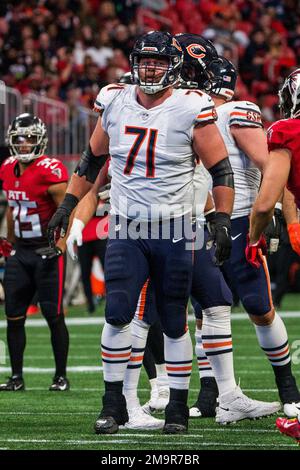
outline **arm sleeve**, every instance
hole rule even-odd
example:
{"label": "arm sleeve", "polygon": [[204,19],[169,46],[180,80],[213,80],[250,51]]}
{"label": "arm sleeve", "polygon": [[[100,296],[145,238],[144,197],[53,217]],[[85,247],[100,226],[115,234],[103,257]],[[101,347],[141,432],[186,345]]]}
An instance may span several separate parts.
{"label": "arm sleeve", "polygon": [[260,109],[256,104],[249,102],[243,101],[245,102],[237,102],[233,109],[232,109],[230,113],[229,126],[236,125],[246,127],[257,127],[262,128],[263,126],[261,118],[261,113]]}

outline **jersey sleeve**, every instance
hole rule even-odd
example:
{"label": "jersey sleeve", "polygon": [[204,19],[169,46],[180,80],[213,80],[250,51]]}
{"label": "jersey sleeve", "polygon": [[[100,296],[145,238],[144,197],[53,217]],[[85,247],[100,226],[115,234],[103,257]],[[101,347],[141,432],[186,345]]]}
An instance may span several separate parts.
{"label": "jersey sleeve", "polygon": [[201,91],[197,90],[190,90],[185,93],[193,100],[192,112],[193,114],[192,118],[192,122],[194,126],[200,124],[206,124],[210,122],[213,122],[217,120],[217,114],[214,103],[211,97],[205,93]]}
{"label": "jersey sleeve", "polygon": [[61,161],[53,158],[45,158],[40,165],[43,169],[43,180],[47,186],[54,184],[62,183],[68,181],[68,173],[67,168],[63,165]]}
{"label": "jersey sleeve", "polygon": [[237,125],[245,127],[256,127],[261,128],[263,127],[260,108],[255,104],[251,102],[243,101],[242,103],[241,101],[236,103],[230,113],[229,126]]}
{"label": "jersey sleeve", "polygon": [[286,148],[292,150],[291,143],[292,145],[292,139],[293,135],[292,128],[287,121],[281,120],[276,122],[270,126],[267,132],[267,139],[269,152],[270,151],[281,148]]}
{"label": "jersey sleeve", "polygon": [[99,113],[101,114],[109,105],[113,100],[120,92],[120,91],[124,89],[124,85],[118,84],[111,84],[102,88],[98,94],[95,100],[94,105],[94,111]]}

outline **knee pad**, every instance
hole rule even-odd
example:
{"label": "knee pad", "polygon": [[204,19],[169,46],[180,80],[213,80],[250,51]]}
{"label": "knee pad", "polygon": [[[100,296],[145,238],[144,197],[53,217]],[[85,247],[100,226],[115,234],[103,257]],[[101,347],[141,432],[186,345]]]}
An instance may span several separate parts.
{"label": "knee pad", "polygon": [[192,297],[191,296],[191,301],[194,311],[195,318],[198,320],[202,320],[203,316],[203,312],[201,304],[198,302]]}
{"label": "knee pad", "polygon": [[174,299],[181,299],[185,302],[189,294],[191,286],[192,272],[192,267],[189,263],[184,260],[180,259],[170,259],[167,266],[165,275],[164,286],[164,291],[165,295]]}
{"label": "knee pad", "polygon": [[60,317],[64,317],[64,315],[62,314],[58,314],[58,307],[57,303],[53,302],[49,302],[43,301],[44,302],[40,302],[41,311],[47,322],[49,326],[51,322],[52,323],[55,323]]}
{"label": "knee pad", "polygon": [[252,293],[244,295],[241,299],[241,301],[247,313],[253,315],[262,316],[269,312],[271,308],[271,306],[268,300],[263,296],[258,294],[257,294]]}
{"label": "knee pad", "polygon": [[161,318],[162,327],[165,335],[171,338],[178,338],[182,336],[186,333],[187,329],[187,315],[185,306],[181,306],[177,304],[166,304],[166,310]]}
{"label": "knee pad", "polygon": [[111,291],[107,293],[106,301],[105,316],[106,322],[114,326],[118,326],[130,323],[134,317],[135,309],[131,307],[128,294],[125,290],[117,290],[115,291]]}

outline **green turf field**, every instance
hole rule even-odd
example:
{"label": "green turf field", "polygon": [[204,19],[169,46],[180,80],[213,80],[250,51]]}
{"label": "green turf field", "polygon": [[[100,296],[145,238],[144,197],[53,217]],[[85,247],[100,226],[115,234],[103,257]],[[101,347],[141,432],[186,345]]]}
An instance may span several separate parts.
{"label": "green turf field", "polygon": [[[101,372],[96,372],[96,367],[101,365],[99,349],[100,325],[69,325],[70,336],[69,377],[71,384],[71,391],[63,393],[52,393],[47,390],[51,382],[53,363],[48,331],[46,326],[32,327],[27,324],[27,345],[25,359],[25,367],[30,369],[25,373],[27,392],[7,393],[0,393],[0,449],[68,449],[120,450],[129,449],[162,450],[247,449],[293,450],[299,448],[292,440],[281,435],[274,428],[275,417],[254,421],[245,421],[225,427],[217,425],[213,419],[190,420],[189,435],[165,436],[159,431],[144,432],[122,431],[112,436],[98,436],[93,433],[93,425],[100,407],[100,402],[103,389]],[[241,319],[232,321],[236,376],[245,392],[252,397],[265,400],[278,400],[271,367],[261,352],[257,344],[253,328],[248,320]],[[300,317],[285,319],[288,330],[294,362],[294,371],[300,384]],[[288,295],[283,305],[283,310],[300,310],[300,300],[298,296]],[[189,397],[189,404],[194,403],[198,390],[198,373],[194,366]],[[69,309],[68,319],[82,318],[89,319],[82,306]],[[145,403],[149,396],[149,388],[143,371],[140,392],[141,403]],[[3,368],[9,366],[8,359],[5,364],[0,364],[0,380],[3,381],[8,374]],[[4,315],[1,310],[0,340],[5,340],[5,330],[3,326]],[[96,314],[101,317],[101,307]],[[192,321],[190,327],[193,332]]]}

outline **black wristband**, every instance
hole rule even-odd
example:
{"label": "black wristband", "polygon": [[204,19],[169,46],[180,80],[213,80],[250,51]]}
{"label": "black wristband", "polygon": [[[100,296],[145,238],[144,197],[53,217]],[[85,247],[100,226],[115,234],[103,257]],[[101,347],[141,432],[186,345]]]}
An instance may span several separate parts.
{"label": "black wristband", "polygon": [[71,213],[75,207],[76,207],[79,202],[79,200],[77,197],[70,193],[66,193],[63,201],[60,206],[60,207],[65,209],[69,213]]}

